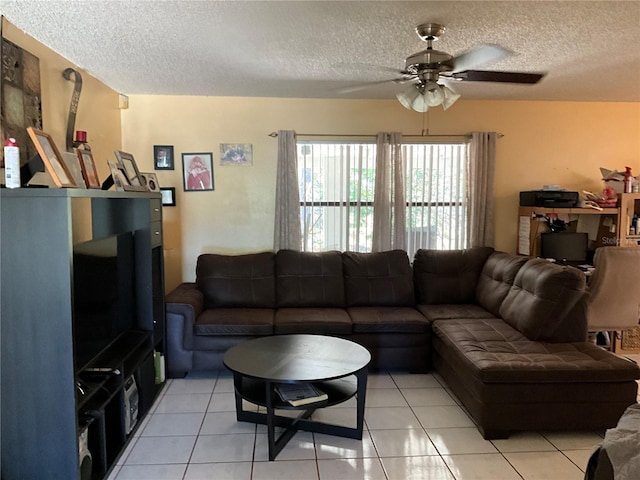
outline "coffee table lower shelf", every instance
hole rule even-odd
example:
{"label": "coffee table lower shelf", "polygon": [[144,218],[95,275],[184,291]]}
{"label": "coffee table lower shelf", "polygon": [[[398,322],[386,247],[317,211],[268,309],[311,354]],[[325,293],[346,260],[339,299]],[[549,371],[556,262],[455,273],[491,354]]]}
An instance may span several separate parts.
{"label": "coffee table lower shelf", "polygon": [[[366,368],[352,375],[338,379],[310,382],[328,396],[327,400],[296,407],[282,401],[275,391],[275,387],[279,382],[255,379],[234,373],[234,384],[237,420],[267,425],[269,445],[269,461],[274,460],[278,454],[295,434],[299,430],[362,440],[366,386]],[[344,402],[355,396],[357,397],[356,420],[356,427],[350,427],[309,420],[315,409],[336,405]],[[243,399],[266,408],[266,412],[259,412],[244,410]],[[283,410],[297,410],[301,413],[296,417],[284,416],[276,414],[276,409]],[[275,427],[280,427],[286,429],[277,439],[275,435]]]}

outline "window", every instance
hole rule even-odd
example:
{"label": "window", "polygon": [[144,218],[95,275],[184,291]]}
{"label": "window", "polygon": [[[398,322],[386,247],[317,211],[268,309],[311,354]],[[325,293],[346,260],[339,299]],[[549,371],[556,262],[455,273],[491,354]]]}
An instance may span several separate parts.
{"label": "window", "polygon": [[[297,145],[303,251],[349,250],[366,252],[371,251],[373,230],[373,209],[375,172],[376,146],[374,142],[298,141]],[[403,143],[402,152],[405,164],[407,251],[411,258],[418,248],[442,249],[464,248],[467,244],[466,231],[467,216],[466,207],[466,177],[467,141],[440,143]]]}

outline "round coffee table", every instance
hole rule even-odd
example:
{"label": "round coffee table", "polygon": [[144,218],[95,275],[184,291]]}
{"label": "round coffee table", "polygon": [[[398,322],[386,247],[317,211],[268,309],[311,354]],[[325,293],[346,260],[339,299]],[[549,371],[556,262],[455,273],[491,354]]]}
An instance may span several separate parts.
{"label": "round coffee table", "polygon": [[[237,420],[266,424],[269,442],[269,460],[274,460],[277,455],[298,430],[362,439],[368,365],[371,359],[370,353],[363,347],[353,342],[341,338],[318,335],[300,335],[296,334],[263,337],[243,342],[226,351],[223,361],[226,367],[233,372]],[[310,416],[316,409],[341,403],[355,396],[357,401],[356,428],[329,424],[310,420]],[[281,400],[274,388],[281,383],[309,383],[328,395],[326,400],[295,407]],[[266,408],[266,413],[246,411],[241,404],[243,399]],[[287,409],[300,410],[301,414],[295,418],[277,415],[275,409]],[[275,438],[275,426],[286,428],[279,438]]]}

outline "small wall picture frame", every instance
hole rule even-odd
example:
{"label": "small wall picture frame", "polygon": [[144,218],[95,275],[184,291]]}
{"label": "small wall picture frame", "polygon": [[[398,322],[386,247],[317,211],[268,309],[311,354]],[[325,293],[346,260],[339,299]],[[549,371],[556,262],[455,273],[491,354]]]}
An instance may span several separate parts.
{"label": "small wall picture frame", "polygon": [[63,156],[56,146],[51,136],[43,131],[28,127],[27,131],[35,147],[54,183],[58,187],[75,187],[77,186],[73,177],[72,173],[66,164]]}
{"label": "small wall picture frame", "polygon": [[252,157],[253,151],[252,144],[220,144],[220,166],[251,166],[253,161]]}
{"label": "small wall picture frame", "polygon": [[160,191],[162,199],[162,205],[170,207],[176,206],[176,198],[175,187],[160,187]]}
{"label": "small wall picture frame", "polygon": [[132,154],[121,151],[114,151],[115,155],[125,174],[129,184],[124,186],[124,191],[147,191],[147,187],[143,182],[135,160]]}
{"label": "small wall picture frame", "polygon": [[203,153],[183,153],[182,156],[183,169],[184,191],[209,191],[214,190],[213,165],[213,155],[210,151]]}
{"label": "small wall picture frame", "polygon": [[78,149],[76,150],[85,184],[87,188],[93,188],[100,189],[101,185],[99,181],[97,171],[91,150]]}
{"label": "small wall picture frame", "polygon": [[153,145],[154,165],[154,170],[174,170],[174,147],[171,145]]}

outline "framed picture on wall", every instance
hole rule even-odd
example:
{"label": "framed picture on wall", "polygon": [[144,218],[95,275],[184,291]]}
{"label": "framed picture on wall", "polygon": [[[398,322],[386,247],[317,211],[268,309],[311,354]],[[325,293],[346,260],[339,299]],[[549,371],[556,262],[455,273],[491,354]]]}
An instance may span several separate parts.
{"label": "framed picture on wall", "polygon": [[225,166],[252,166],[252,144],[220,144],[220,165]]}
{"label": "framed picture on wall", "polygon": [[210,151],[206,153],[182,153],[182,159],[183,167],[184,191],[207,191],[214,190],[213,165],[213,155]]}
{"label": "framed picture on wall", "polygon": [[160,190],[162,198],[162,206],[176,206],[176,202],[175,189],[174,187],[161,187]]}
{"label": "framed picture on wall", "polygon": [[157,170],[174,170],[174,147],[169,145],[153,145],[154,157],[154,168]]}
{"label": "framed picture on wall", "polygon": [[71,172],[64,160],[64,158],[56,146],[51,136],[43,131],[28,127],[27,131],[35,147],[54,183],[58,187],[77,187]]}

